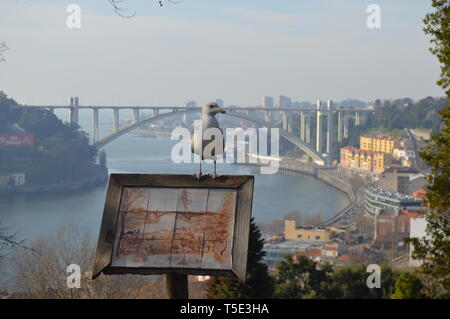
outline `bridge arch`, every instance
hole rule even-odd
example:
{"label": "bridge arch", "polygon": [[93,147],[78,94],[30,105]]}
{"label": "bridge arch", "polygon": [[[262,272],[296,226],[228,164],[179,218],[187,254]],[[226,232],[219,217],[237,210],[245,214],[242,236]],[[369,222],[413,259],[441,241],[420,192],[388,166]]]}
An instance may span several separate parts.
{"label": "bridge arch", "polygon": [[[164,113],[154,116],[147,117],[139,121],[123,127],[117,132],[111,134],[98,140],[98,141],[93,144],[98,148],[102,147],[121,136],[145,124],[150,124],[170,117],[199,112],[198,110],[185,110],[181,111],[175,111]],[[321,154],[317,153],[311,146],[302,141],[296,136],[281,128],[279,128],[280,136],[287,140],[302,150],[319,165],[324,165],[325,161]],[[239,112],[231,111],[227,110],[227,113],[222,115],[244,120],[258,124],[264,127],[270,128],[274,126],[271,123],[261,119],[249,116]]]}

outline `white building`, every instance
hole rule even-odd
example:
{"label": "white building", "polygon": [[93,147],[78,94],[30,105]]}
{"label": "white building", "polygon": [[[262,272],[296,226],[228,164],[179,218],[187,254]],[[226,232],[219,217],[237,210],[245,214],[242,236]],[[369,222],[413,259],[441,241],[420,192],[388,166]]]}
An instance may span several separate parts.
{"label": "white building", "polygon": [[[425,218],[423,217],[420,217],[416,218],[412,218],[410,221],[410,238],[423,238],[427,237],[426,230],[427,223]],[[409,262],[410,266],[414,267],[418,267],[422,264],[422,260],[413,259],[412,254],[414,247],[415,246],[411,245],[410,250],[410,258]]]}
{"label": "white building", "polygon": [[287,108],[291,107],[292,103],[292,101],[290,97],[282,96],[282,95],[278,97],[277,102],[277,106],[281,108]]}
{"label": "white building", "polygon": [[14,182],[14,186],[21,186],[25,184],[25,174],[23,173],[15,173],[13,174],[9,174],[10,180],[11,178]]}
{"label": "white building", "polygon": [[25,184],[25,176],[27,176],[23,173],[13,173],[1,174],[0,172],[0,187],[4,187],[3,188],[11,186],[21,186]]}
{"label": "white building", "polygon": [[0,186],[5,186],[5,187],[9,185],[9,180],[10,178],[8,174],[0,174]]}
{"label": "white building", "polygon": [[[199,116],[195,116],[192,114],[184,114],[182,118],[184,123],[190,122],[197,118]],[[189,101],[184,104],[184,107],[188,108],[192,108],[197,107],[197,103],[194,101]]]}
{"label": "white building", "polygon": [[273,108],[274,106],[274,98],[270,96],[264,96],[262,99],[262,107],[267,108]]}

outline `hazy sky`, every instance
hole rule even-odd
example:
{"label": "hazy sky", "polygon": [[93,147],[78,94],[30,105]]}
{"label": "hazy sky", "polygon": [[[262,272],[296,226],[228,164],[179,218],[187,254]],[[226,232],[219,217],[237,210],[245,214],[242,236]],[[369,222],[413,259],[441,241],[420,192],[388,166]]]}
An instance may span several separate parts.
{"label": "hazy sky", "polygon": [[[356,98],[366,100],[381,98],[440,96],[444,93],[434,84],[439,75],[439,66],[435,58],[428,52],[428,40],[422,31],[424,15],[431,10],[428,0],[186,0],[176,5],[163,0],[162,8],[155,0],[125,0],[122,5],[137,13],[133,19],[125,19],[117,16],[107,0],[0,0],[0,41],[6,41],[10,49],[5,55],[7,61],[0,64],[0,88],[21,103],[32,104],[68,104],[70,96],[80,96],[80,104],[103,105],[179,105],[192,99],[202,103],[213,98],[223,98],[226,104],[258,105],[263,95],[287,95],[296,100],[303,100]],[[374,2],[381,6],[382,29],[370,29],[366,27],[367,6]],[[67,29],[67,6],[72,3],[81,5],[81,29]]]}

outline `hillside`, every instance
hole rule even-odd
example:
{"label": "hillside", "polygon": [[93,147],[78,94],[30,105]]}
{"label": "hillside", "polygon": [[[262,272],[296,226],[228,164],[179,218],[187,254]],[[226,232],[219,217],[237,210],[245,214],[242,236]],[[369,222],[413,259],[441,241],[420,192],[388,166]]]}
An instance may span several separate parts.
{"label": "hillside", "polygon": [[95,176],[106,175],[106,167],[97,166],[97,149],[89,144],[88,135],[76,125],[64,123],[48,110],[29,109],[20,105],[0,90],[0,135],[14,135],[30,134],[34,136],[34,144],[30,146],[0,146],[0,173],[6,174],[11,173],[25,173],[27,185],[56,184],[61,184],[79,181]]}

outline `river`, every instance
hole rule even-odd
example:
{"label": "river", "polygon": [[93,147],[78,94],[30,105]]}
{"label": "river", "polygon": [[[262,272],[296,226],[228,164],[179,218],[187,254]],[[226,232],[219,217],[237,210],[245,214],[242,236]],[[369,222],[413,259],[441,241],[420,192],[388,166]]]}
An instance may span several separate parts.
{"label": "river", "polygon": [[[40,236],[45,236],[56,231],[64,223],[70,222],[78,226],[82,230],[88,229],[96,236],[99,230],[105,196],[106,186],[100,186],[93,189],[73,193],[37,194],[0,197],[0,226],[9,227],[10,231],[16,233],[18,238],[29,242]],[[295,210],[310,214],[320,212],[325,219],[331,217],[348,204],[347,196],[343,193],[313,177],[309,176],[259,175],[259,168],[232,164],[218,164],[218,172],[222,174],[250,174],[255,175],[255,184],[253,210],[253,215],[257,222],[266,222],[276,219],[281,219],[288,213]],[[170,154],[175,141],[171,141],[169,137],[163,136],[152,138],[139,137],[131,133],[125,135],[105,146],[110,173],[192,174],[197,170],[198,164],[176,164],[171,161]],[[205,171],[211,172],[212,164],[204,165]]]}

